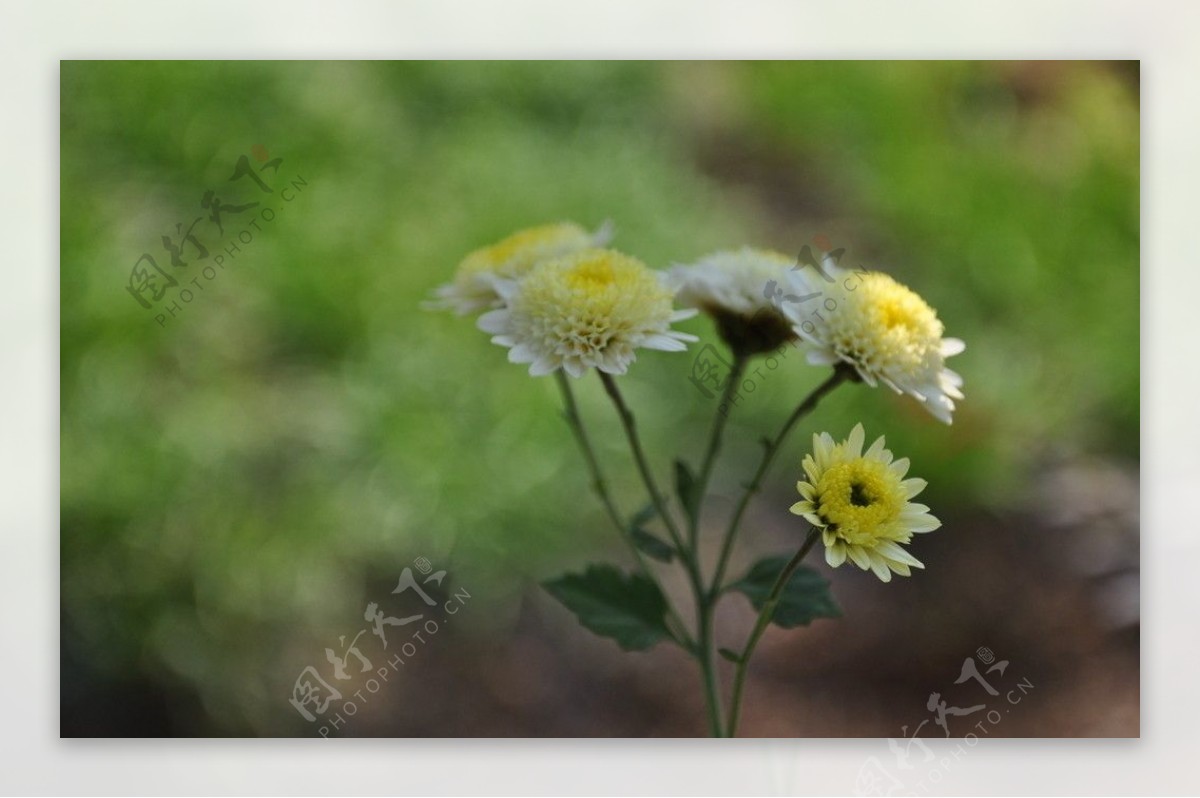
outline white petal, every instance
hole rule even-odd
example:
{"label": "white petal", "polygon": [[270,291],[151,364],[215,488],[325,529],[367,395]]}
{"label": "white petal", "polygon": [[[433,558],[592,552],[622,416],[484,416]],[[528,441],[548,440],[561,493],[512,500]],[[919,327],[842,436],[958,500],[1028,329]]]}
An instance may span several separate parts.
{"label": "white petal", "polygon": [[844,546],[836,544],[826,548],[825,553],[826,562],[832,567],[836,568],[841,566],[846,561],[846,550]]}
{"label": "white petal", "polygon": [[865,436],[865,432],[861,423],[857,423],[851,431],[847,440],[846,445],[847,452],[850,457],[859,458],[862,456],[862,448]]}
{"label": "white petal", "polygon": [[834,365],[841,360],[834,352],[823,349],[813,349],[808,352],[807,357],[808,363],[812,365]]}
{"label": "white petal", "polygon": [[560,364],[558,361],[550,357],[542,356],[530,365],[529,372],[530,376],[542,376],[551,373],[559,368]]}
{"label": "white petal", "polygon": [[509,351],[509,362],[533,362],[539,355],[526,343],[514,343]]}
{"label": "white petal", "polygon": [[495,334],[506,332],[510,324],[511,312],[506,308],[490,311],[480,316],[477,322],[477,327],[482,331]]}
{"label": "white petal", "polygon": [[[812,458],[813,468],[810,472],[806,465],[806,470],[815,484],[821,472],[826,468],[833,443],[831,438],[825,433],[813,433]],[[806,463],[810,459],[806,457]]]}
{"label": "white petal", "polygon": [[514,363],[530,363],[537,360],[537,354],[525,344],[518,344],[509,349],[507,356],[508,361]]}
{"label": "white petal", "polygon": [[942,338],[941,353],[944,357],[947,357],[959,354],[965,350],[965,342],[960,339],[954,338]]}
{"label": "white petal", "polygon": [[861,547],[848,545],[846,548],[849,558],[859,567],[863,570],[868,570],[871,566],[871,562],[870,558],[867,554]]}
{"label": "white petal", "polygon": [[856,371],[865,383],[871,387],[877,387],[877,381],[875,375],[868,370],[862,367],[852,359],[842,357],[843,361],[852,364],[855,368]]}
{"label": "white petal", "polygon": [[577,378],[583,377],[587,370],[587,368],[580,359],[574,358],[565,358],[563,361],[563,369],[571,376]]}
{"label": "white petal", "polygon": [[880,375],[880,380],[883,384],[891,389],[896,393],[901,394],[905,392],[898,383],[887,375]]}
{"label": "white petal", "polygon": [[881,581],[886,583],[891,581],[891,571],[887,563],[883,558],[876,554],[872,554],[870,561],[870,568]]}
{"label": "white petal", "polygon": [[926,533],[940,528],[942,525],[941,521],[932,516],[923,516],[916,520],[910,523],[906,523],[907,528],[914,533]]}
{"label": "white petal", "polygon": [[900,546],[890,541],[882,541],[876,544],[876,549],[878,553],[889,560],[913,566],[922,567],[922,563]]}
{"label": "white petal", "polygon": [[603,247],[612,241],[615,235],[615,227],[612,221],[606,219],[595,232],[592,237],[592,242],[595,247]]}
{"label": "white petal", "polygon": [[953,404],[946,398],[943,403],[932,401],[924,401],[923,403],[928,412],[938,420],[948,425],[952,425],[952,416]]}
{"label": "white petal", "polygon": [[664,351],[684,351],[688,348],[682,341],[665,334],[652,334],[643,340],[640,345],[646,348]]}

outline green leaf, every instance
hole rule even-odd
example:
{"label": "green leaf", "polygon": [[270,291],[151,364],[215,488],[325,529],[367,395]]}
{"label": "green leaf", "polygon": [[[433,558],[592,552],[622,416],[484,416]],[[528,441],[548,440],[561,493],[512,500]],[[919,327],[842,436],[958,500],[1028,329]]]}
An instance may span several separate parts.
{"label": "green leaf", "polygon": [[675,479],[676,491],[685,512],[690,520],[694,518],[699,497],[695,496],[697,486],[695,477],[685,463],[681,460],[675,460]]}
{"label": "green leaf", "polygon": [[642,526],[656,516],[656,509],[654,503],[650,502],[644,506],[634,515],[630,521],[630,530],[635,529]]}
{"label": "green leaf", "polygon": [[644,650],[673,637],[665,625],[666,601],[656,584],[640,574],[626,575],[611,565],[592,565],[582,574],[565,576],[542,583],[546,590],[578,617],[581,624],[596,634],[614,639],[622,649],[629,651]]}
{"label": "green leaf", "polygon": [[[840,618],[842,613],[829,591],[829,582],[813,569],[800,564],[781,593],[772,621],[776,625],[786,628],[807,625],[817,618]],[[729,587],[746,595],[757,610],[761,611],[776,581],[791,558],[786,555],[767,557],[756,563],[744,577]]]}
{"label": "green leaf", "polygon": [[741,655],[727,648],[721,648],[717,650],[721,656],[725,659],[736,664],[741,662]]}
{"label": "green leaf", "polygon": [[657,515],[655,504],[651,502],[640,509],[630,520],[628,530],[635,545],[639,550],[651,557],[662,562],[670,562],[676,553],[674,547],[647,531],[643,526]]}
{"label": "green leaf", "polygon": [[676,552],[672,546],[642,528],[634,528],[631,532],[631,536],[635,545],[640,551],[657,560],[669,564]]}

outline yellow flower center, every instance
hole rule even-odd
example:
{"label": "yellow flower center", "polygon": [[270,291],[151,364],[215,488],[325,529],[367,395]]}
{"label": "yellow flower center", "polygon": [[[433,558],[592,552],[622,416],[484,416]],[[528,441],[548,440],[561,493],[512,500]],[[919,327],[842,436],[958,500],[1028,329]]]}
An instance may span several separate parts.
{"label": "yellow flower center", "polygon": [[615,342],[622,342],[630,334],[665,328],[672,314],[673,294],[641,260],[610,250],[590,249],[545,262],[534,268],[522,282],[519,294],[513,301],[513,309],[529,323],[532,334],[546,342],[548,347],[565,354],[601,351]]}
{"label": "yellow flower center", "polygon": [[837,312],[828,317],[830,343],[838,352],[850,356],[869,370],[891,376],[912,378],[942,368],[941,341],[944,328],[933,309],[917,294],[884,273],[870,272],[857,277],[847,277]]}
{"label": "yellow flower center", "polygon": [[900,291],[892,290],[883,297],[878,310],[884,325],[890,329],[903,326],[910,333],[921,334],[923,329],[937,320],[931,309],[911,292],[904,293]]}
{"label": "yellow flower center", "polygon": [[886,464],[872,459],[861,458],[852,461],[835,464],[826,469],[815,486],[818,514],[826,521],[828,530],[851,544],[868,545],[881,538],[891,538],[907,498],[900,479]]}
{"label": "yellow flower center", "polygon": [[565,282],[576,292],[594,296],[604,291],[616,282],[617,276],[611,259],[586,259],[565,273]]}
{"label": "yellow flower center", "polygon": [[496,273],[506,277],[519,277],[538,261],[581,249],[592,245],[592,235],[577,224],[561,223],[540,226],[519,231],[492,245],[476,250],[468,255],[459,266],[456,279],[463,281],[484,273]]}

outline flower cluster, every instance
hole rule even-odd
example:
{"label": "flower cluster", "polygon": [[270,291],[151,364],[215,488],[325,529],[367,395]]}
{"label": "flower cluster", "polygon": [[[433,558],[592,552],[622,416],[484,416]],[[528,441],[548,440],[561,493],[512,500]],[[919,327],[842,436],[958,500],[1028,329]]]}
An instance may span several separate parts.
{"label": "flower cluster", "polygon": [[[792,341],[806,346],[811,364],[831,366],[870,386],[883,385],[916,398],[936,419],[951,424],[956,400],[963,399],[961,377],[945,365],[946,358],[964,351],[963,341],[947,337],[935,311],[919,295],[884,273],[841,270],[827,254],[815,278],[799,270],[794,259],[777,252],[748,248],[715,252],[692,263],[657,272],[636,258],[606,247],[612,235],[606,224],[594,233],[575,223],[564,222],[522,230],[464,257],[452,282],[437,289],[431,307],[481,314],[476,325],[508,350],[509,361],[527,365],[532,377],[560,371],[577,379],[593,368],[605,375],[624,375],[640,350],[681,351],[697,337],[671,328],[672,324],[701,312],[712,319],[721,338],[740,362]],[[797,483],[802,500],[791,508],[819,531],[830,567],[849,561],[885,581],[923,565],[902,548],[913,535],[939,526],[926,507],[909,501],[926,486],[923,480],[906,478],[908,459],[893,460],[881,436],[864,454],[861,424],[840,444],[826,432],[813,437],[813,452],[802,461],[807,480]]]}

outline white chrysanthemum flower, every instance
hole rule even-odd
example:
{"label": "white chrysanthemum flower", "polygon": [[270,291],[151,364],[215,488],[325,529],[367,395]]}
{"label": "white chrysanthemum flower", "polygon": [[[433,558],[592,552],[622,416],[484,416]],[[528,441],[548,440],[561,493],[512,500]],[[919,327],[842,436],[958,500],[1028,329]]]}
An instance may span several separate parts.
{"label": "white chrysanthemum flower", "polygon": [[828,564],[837,568],[848,559],[863,570],[870,570],[884,582],[890,581],[892,572],[905,576],[910,575],[910,567],[925,567],[901,546],[910,542],[913,534],[932,531],[941,525],[925,505],[909,501],[926,487],[926,481],[918,478],[904,479],[910,465],[907,458],[894,461],[892,453],[886,449],[883,437],[878,438],[867,452],[863,454],[864,432],[862,425],[857,424],[843,443],[836,443],[828,433],[813,436],[813,452],[804,458],[803,467],[808,480],[796,483],[803,500],[791,506],[791,512],[802,516],[820,530]]}
{"label": "white chrysanthemum flower", "polygon": [[452,309],[461,315],[501,306],[502,301],[495,287],[495,279],[518,279],[539,262],[586,249],[605,245],[612,237],[611,225],[606,223],[593,233],[574,223],[564,222],[521,230],[492,245],[471,252],[459,265],[453,282],[438,287],[435,291],[436,298],[425,305],[428,309]]}
{"label": "white chrysanthemum flower", "polygon": [[508,360],[517,363],[530,363],[529,373],[534,376],[546,375],[560,368],[573,377],[582,377],[590,366],[610,374],[624,374],[639,347],[669,351],[685,351],[685,341],[698,341],[695,336],[670,330],[671,322],[694,316],[695,310],[674,311],[673,294],[661,273],[653,271],[638,259],[611,250],[591,249],[538,264],[520,281],[498,280],[495,284],[506,306],[483,314],[477,323],[480,329],[493,334],[492,342],[509,347]]}
{"label": "white chrysanthemum flower", "polygon": [[789,273],[795,261],[782,253],[745,247],[739,250],[721,251],[707,255],[693,264],[675,265],[669,272],[671,280],[677,285],[677,300],[681,305],[697,308],[713,318],[721,336],[737,354],[748,355],[774,350],[795,336],[790,323],[780,310],[783,300],[799,298],[789,293],[791,280]]}
{"label": "white chrysanthemum flower", "polygon": [[791,267],[795,265],[795,259],[775,251],[744,247],[739,250],[720,251],[704,256],[692,264],[680,264],[672,267],[669,273],[677,288],[677,300],[683,305],[697,308],[711,314],[723,312],[749,316],[761,310],[779,312],[778,303],[770,300],[769,282],[781,285]]}
{"label": "white chrysanthemum flower", "polygon": [[863,381],[874,387],[879,381],[896,391],[917,397],[932,415],[947,424],[951,423],[956,400],[963,400],[961,376],[945,367],[945,359],[966,349],[964,342],[955,338],[943,338],[944,327],[933,309],[916,293],[882,272],[840,270],[827,256],[822,265],[828,280],[806,274],[796,282],[809,300],[783,304],[797,334],[814,347],[808,354],[809,363],[833,365],[844,363],[851,364]]}

